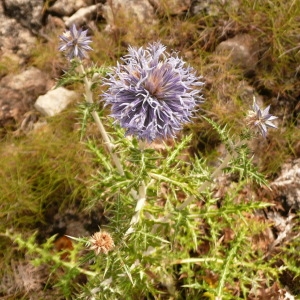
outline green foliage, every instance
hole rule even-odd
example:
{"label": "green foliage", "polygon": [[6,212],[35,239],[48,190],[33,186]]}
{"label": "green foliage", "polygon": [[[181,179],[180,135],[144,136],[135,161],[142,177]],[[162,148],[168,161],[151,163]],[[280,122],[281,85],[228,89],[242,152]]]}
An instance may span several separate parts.
{"label": "green foliage", "polygon": [[[2,142],[0,169],[0,206],[1,210],[0,219],[0,232],[4,233],[7,229],[28,235],[32,231],[43,228],[47,220],[49,211],[58,211],[71,204],[82,200],[90,194],[86,181],[89,179],[90,170],[89,165],[89,158],[83,145],[78,142],[78,134],[70,131],[75,121],[75,113],[67,112],[50,120],[48,125],[41,128],[33,134],[16,139],[12,136],[7,136],[6,140]],[[7,239],[0,237],[1,259],[1,265],[0,277],[4,276],[10,261],[14,256],[11,248],[7,246]]]}
{"label": "green foliage", "polygon": [[[123,176],[117,173],[103,146],[94,140],[88,139],[86,145],[94,158],[93,166],[100,169],[93,175],[93,195],[85,205],[91,209],[96,206],[100,198],[109,219],[107,227],[112,235],[116,246],[110,253],[97,256],[86,250],[85,239],[75,239],[75,246],[66,262],[62,257],[62,253],[51,254],[54,236],[42,245],[37,245],[33,236],[27,240],[23,240],[20,235],[5,234],[34,257],[34,264],[49,264],[51,271],[51,282],[64,296],[79,299],[90,297],[97,299],[164,299],[171,297],[178,299],[192,299],[208,297],[212,299],[233,299],[233,292],[239,285],[240,295],[245,298],[250,294],[250,288],[262,286],[261,277],[263,273],[264,282],[271,284],[281,274],[248,244],[255,234],[260,234],[265,228],[249,219],[249,215],[266,208],[270,204],[252,199],[236,200],[245,186],[257,182],[265,184],[263,177],[257,172],[248,156],[249,152],[243,150],[246,146],[229,149],[236,153],[227,170],[229,174],[240,171],[239,183],[229,188],[221,199],[214,196],[213,181],[210,179],[214,170],[206,164],[206,160],[196,157],[183,160],[179,157],[192,140],[192,134],[170,146],[163,145],[163,151],[141,148],[136,139],[123,139],[124,132],[119,128],[113,136],[117,146],[116,150],[126,170]],[[134,226],[134,231],[127,234],[134,211],[135,200],[131,195],[132,190],[138,190],[142,182],[146,182],[146,205],[139,210],[140,218]],[[225,128],[220,128],[214,121],[209,121],[228,142],[230,135]],[[76,278],[83,273],[87,278],[87,283],[80,287],[76,283]],[[192,204],[181,209],[180,202],[186,201],[190,197],[194,198]],[[285,267],[294,272],[295,268],[286,263]],[[58,270],[63,271],[59,277],[53,276]],[[199,188],[205,184],[206,188],[200,193]]]}
{"label": "green foliage", "polygon": [[6,75],[10,74],[15,73],[18,71],[19,71],[19,63],[8,56],[8,57],[3,55],[0,59],[0,78],[1,78]]}
{"label": "green foliage", "polygon": [[80,76],[78,73],[77,69],[79,65],[79,62],[75,60],[72,60],[71,63],[69,70],[64,72],[64,73],[57,82],[56,87],[56,88],[77,82],[83,82],[83,75]]}

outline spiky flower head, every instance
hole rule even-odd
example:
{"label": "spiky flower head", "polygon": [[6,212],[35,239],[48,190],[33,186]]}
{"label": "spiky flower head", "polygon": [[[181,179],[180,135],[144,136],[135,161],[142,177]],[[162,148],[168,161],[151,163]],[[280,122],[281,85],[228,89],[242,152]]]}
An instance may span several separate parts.
{"label": "spiky flower head", "polygon": [[122,58],[122,63],[113,68],[104,84],[109,87],[103,95],[105,102],[112,105],[112,112],[111,116],[126,130],[126,134],[136,136],[140,139],[150,142],[156,139],[163,139],[169,137],[174,137],[176,132],[182,129],[183,124],[189,121],[197,103],[202,102],[202,97],[200,87],[204,83],[199,79],[202,77],[197,77],[193,68],[186,65],[184,61],[175,53],[170,54],[165,51],[166,47],[159,42],[148,44],[147,49],[141,48],[129,47],[127,55]]}
{"label": "spiky flower head", "polygon": [[87,57],[87,53],[85,52],[92,50],[92,49],[89,45],[92,41],[88,35],[87,37],[87,32],[88,30],[77,29],[75,24],[73,24],[70,28],[70,30],[66,31],[61,35],[59,37],[61,41],[59,47],[59,51],[65,51],[67,56],[69,60],[76,58],[82,59]]}
{"label": "spiky flower head", "polygon": [[270,106],[269,106],[262,110],[257,104],[255,100],[255,98],[253,102],[252,109],[248,113],[247,119],[247,123],[250,127],[258,129],[263,137],[266,138],[267,134],[267,127],[278,128],[271,122],[277,118],[279,118],[270,114],[269,113]]}
{"label": "spiky flower head", "polygon": [[106,254],[115,247],[114,242],[111,236],[108,232],[104,231],[98,231],[100,232],[96,232],[89,240],[90,245],[90,249],[95,251],[95,254],[98,255],[101,253],[102,253]]}

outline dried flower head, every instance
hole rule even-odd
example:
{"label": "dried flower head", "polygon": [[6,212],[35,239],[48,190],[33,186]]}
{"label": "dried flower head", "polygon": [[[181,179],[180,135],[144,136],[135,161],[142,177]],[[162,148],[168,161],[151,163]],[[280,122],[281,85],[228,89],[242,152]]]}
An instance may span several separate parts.
{"label": "dried flower head", "polygon": [[263,110],[261,110],[254,99],[252,107],[252,110],[248,111],[247,122],[249,126],[254,128],[258,128],[264,138],[266,138],[267,134],[267,127],[278,128],[270,121],[272,121],[278,118],[277,117],[270,114],[269,113],[270,106],[269,106]]}
{"label": "dried flower head", "polygon": [[74,23],[70,29],[59,36],[61,42],[59,46],[59,51],[66,51],[66,54],[69,59],[70,60],[74,58],[77,58],[82,59],[87,57],[86,51],[89,51],[93,49],[88,45],[88,44],[92,42],[92,41],[88,35],[87,37],[87,30],[83,31],[82,32],[82,29],[77,29]]}
{"label": "dried flower head", "polygon": [[112,105],[112,115],[121,126],[126,129],[126,135],[135,135],[140,139],[145,140],[150,142],[157,138],[161,139],[169,137],[174,137],[176,132],[182,129],[183,124],[189,121],[197,103],[202,102],[202,98],[199,86],[204,85],[196,75],[193,68],[185,65],[184,61],[178,57],[176,53],[168,54],[165,46],[158,42],[149,45],[146,49],[140,48],[128,47],[129,54],[122,58],[123,63],[115,66],[104,84],[109,88],[103,95],[106,103]]}
{"label": "dried flower head", "polygon": [[104,231],[100,231],[98,232],[97,232],[93,235],[92,236],[89,241],[91,245],[90,244],[90,249],[95,251],[95,254],[98,255],[102,252],[102,253],[106,254],[115,247],[114,242],[110,234]]}

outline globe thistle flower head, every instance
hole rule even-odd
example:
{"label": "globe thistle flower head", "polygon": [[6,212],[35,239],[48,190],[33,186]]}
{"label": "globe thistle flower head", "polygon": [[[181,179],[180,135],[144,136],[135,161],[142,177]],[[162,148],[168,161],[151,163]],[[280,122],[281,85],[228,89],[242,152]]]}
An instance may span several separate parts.
{"label": "globe thistle flower head", "polygon": [[76,58],[82,59],[87,57],[87,53],[85,52],[92,50],[92,49],[89,45],[92,41],[88,35],[87,37],[87,30],[82,31],[81,27],[78,31],[74,23],[70,29],[59,36],[61,42],[59,46],[59,51],[65,51],[67,56],[69,60]]}
{"label": "globe thistle flower head", "polygon": [[95,251],[95,254],[98,255],[101,253],[107,254],[110,251],[115,247],[114,242],[111,236],[108,232],[102,231],[98,231],[100,232],[96,232],[89,240],[90,245],[90,249]]}
{"label": "globe thistle flower head", "polygon": [[169,137],[174,137],[176,132],[182,129],[183,124],[190,121],[193,112],[194,112],[196,104],[202,102],[202,97],[200,87],[204,83],[199,79],[202,77],[197,77],[193,68],[185,65],[184,61],[178,57],[176,53],[168,54],[165,47],[161,43],[157,42],[148,45],[147,49],[141,48],[129,47],[129,53],[122,58],[122,63],[118,63],[109,74],[109,78],[103,84],[109,87],[103,95],[106,105],[110,103],[112,112],[111,116],[116,119],[120,126],[126,129],[126,135],[132,135],[136,136],[140,139],[150,142],[156,139],[163,139]]}
{"label": "globe thistle flower head", "polygon": [[248,125],[253,128],[257,128],[260,132],[263,137],[266,138],[267,134],[267,127],[278,128],[271,122],[277,118],[279,118],[270,114],[269,113],[270,106],[262,110],[257,104],[255,100],[254,99],[252,107],[252,110],[248,112],[247,121]]}

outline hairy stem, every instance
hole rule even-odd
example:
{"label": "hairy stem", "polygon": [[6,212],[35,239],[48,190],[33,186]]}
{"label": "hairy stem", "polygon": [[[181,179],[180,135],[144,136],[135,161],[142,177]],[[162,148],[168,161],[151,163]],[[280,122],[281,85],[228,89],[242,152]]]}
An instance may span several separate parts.
{"label": "hairy stem", "polygon": [[[118,171],[120,175],[124,175],[124,171],[121,163],[119,158],[115,152],[114,151],[115,146],[114,145],[111,141],[105,129],[97,112],[93,110],[91,114],[99,130],[107,148]],[[80,62],[80,69],[81,73],[85,76],[83,78],[85,87],[86,101],[91,104],[93,104],[93,95],[91,89],[92,82],[87,78],[83,65]]]}
{"label": "hairy stem", "polygon": [[[145,181],[142,181],[141,185],[139,186],[138,193],[137,198],[136,196],[137,202],[135,210],[135,213],[130,222],[130,226],[128,230],[126,231],[125,236],[126,237],[130,234],[134,232],[134,228],[133,227],[139,222],[141,213],[144,206],[146,202],[146,196],[147,188],[151,185],[152,185],[155,180],[151,179],[149,183],[146,186]],[[145,151],[143,150],[147,148],[148,143],[144,141],[139,141],[139,147],[140,151]]]}
{"label": "hairy stem", "polygon": [[139,191],[138,198],[135,210],[135,213],[130,222],[130,226],[128,230],[126,231],[125,236],[126,237],[130,234],[134,232],[134,225],[137,224],[140,218],[140,215],[141,211],[145,204],[146,200],[146,192],[147,188],[144,181],[143,181],[139,188]]}

